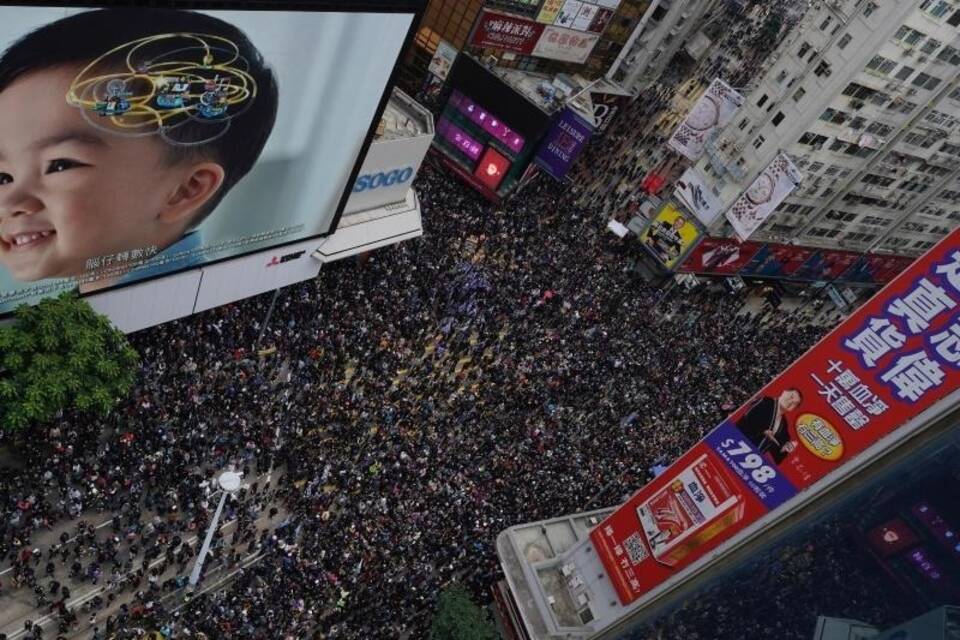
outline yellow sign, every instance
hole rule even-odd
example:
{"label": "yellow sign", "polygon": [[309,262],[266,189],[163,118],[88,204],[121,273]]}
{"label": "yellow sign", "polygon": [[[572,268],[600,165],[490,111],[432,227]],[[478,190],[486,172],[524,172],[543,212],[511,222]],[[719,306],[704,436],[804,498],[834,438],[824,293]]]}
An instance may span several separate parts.
{"label": "yellow sign", "polygon": [[692,221],[692,217],[684,216],[673,203],[666,203],[640,235],[640,239],[650,252],[654,254],[667,269],[673,269],[694,245],[702,234],[699,229]]}
{"label": "yellow sign", "polygon": [[815,414],[805,413],[798,416],[795,427],[798,437],[804,446],[814,455],[826,461],[835,461],[841,458],[844,451],[844,447],[838,431],[825,419]]}
{"label": "yellow sign", "polygon": [[537,17],[537,22],[553,25],[558,15],[564,4],[564,0],[545,0]]}

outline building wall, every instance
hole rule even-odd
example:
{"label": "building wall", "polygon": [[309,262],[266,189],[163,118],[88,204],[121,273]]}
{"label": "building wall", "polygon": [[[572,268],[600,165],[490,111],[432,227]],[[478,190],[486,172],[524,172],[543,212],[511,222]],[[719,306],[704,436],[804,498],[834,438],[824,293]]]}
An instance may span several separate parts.
{"label": "building wall", "polygon": [[542,73],[578,73],[591,79],[604,75],[613,63],[653,0],[622,0],[617,10],[586,63],[579,65],[542,58],[509,53],[498,50],[473,47],[469,45],[469,36],[476,19],[483,7],[518,15],[534,21],[543,0],[430,0],[414,43],[404,60],[401,76],[401,86],[409,92],[414,93],[419,90],[425,81],[428,65],[441,38],[462,51],[468,51],[479,59],[489,56],[496,56],[498,66]]}
{"label": "building wall", "polygon": [[885,249],[898,253],[919,254],[960,222],[960,185],[957,160],[960,154],[960,93],[956,92],[960,49],[960,8],[949,0],[904,0],[880,3],[869,0],[849,0],[816,4],[770,58],[766,71],[740,111],[699,164],[728,203],[782,150],[790,155],[804,172],[804,182],[757,233],[757,238],[855,250]]}

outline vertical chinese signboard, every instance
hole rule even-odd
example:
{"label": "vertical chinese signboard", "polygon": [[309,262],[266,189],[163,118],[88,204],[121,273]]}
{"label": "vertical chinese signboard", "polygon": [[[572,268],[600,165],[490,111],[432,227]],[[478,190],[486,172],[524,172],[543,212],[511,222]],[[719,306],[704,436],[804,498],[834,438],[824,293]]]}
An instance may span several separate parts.
{"label": "vertical chinese signboard", "polygon": [[960,230],[955,230],[763,389],[591,532],[591,539],[623,604],[629,604],[766,514],[776,510],[829,473],[853,462],[863,451],[960,387]]}

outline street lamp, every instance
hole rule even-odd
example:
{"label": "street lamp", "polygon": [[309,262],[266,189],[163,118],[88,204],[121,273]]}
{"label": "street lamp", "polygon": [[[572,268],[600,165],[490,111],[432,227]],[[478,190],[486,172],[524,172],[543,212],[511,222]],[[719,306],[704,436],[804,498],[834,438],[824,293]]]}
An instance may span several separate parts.
{"label": "street lamp", "polygon": [[241,485],[242,474],[229,470],[224,472],[219,476],[218,481],[222,494],[214,515],[208,527],[205,538],[193,567],[189,580],[189,589],[194,590],[199,580],[203,565],[215,532],[218,527],[219,520],[227,497],[238,491]]}

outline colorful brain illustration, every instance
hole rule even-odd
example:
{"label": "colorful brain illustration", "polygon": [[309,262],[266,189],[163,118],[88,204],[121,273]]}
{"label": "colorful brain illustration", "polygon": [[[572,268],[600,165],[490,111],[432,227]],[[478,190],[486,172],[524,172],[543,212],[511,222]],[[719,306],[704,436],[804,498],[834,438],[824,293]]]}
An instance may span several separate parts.
{"label": "colorful brain illustration", "polygon": [[244,112],[257,96],[256,82],[248,72],[249,64],[232,41],[219,36],[191,33],[169,33],[142,38],[116,47],[89,63],[74,79],[66,97],[68,103],[80,109],[90,125],[114,134],[130,136],[158,135],[171,146],[190,146],[207,143],[223,135],[230,128],[232,119]]}

